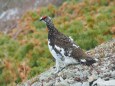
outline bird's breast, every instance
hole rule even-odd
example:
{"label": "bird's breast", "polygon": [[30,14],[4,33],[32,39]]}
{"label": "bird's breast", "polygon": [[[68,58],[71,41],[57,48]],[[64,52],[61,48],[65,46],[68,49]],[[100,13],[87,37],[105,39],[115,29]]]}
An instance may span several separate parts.
{"label": "bird's breast", "polygon": [[53,48],[55,48],[52,44],[51,46],[50,40],[48,40],[48,44],[49,50],[52,55],[55,59],[59,59],[60,58],[61,60],[62,57],[60,53],[56,52],[57,51]]}

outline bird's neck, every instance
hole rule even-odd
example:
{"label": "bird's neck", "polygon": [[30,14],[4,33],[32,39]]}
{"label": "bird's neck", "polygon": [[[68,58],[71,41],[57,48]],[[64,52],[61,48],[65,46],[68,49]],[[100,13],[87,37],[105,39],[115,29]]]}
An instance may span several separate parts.
{"label": "bird's neck", "polygon": [[56,32],[57,32],[59,31],[55,28],[54,24],[50,23],[52,24],[47,23],[49,24],[46,24],[48,29],[48,33],[52,34]]}
{"label": "bird's neck", "polygon": [[49,32],[53,32],[53,31],[57,30],[54,25],[53,23],[48,23],[46,24]]}
{"label": "bird's neck", "polygon": [[47,23],[49,24],[46,24],[48,29],[48,39],[53,38],[54,38],[57,33],[58,35],[58,31],[52,23],[51,24]]}

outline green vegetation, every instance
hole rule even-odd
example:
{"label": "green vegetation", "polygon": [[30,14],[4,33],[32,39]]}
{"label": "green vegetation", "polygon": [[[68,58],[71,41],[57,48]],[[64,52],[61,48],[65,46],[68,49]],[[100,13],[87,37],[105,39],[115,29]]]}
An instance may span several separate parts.
{"label": "green vegetation", "polygon": [[[46,70],[54,64],[53,58],[50,53],[47,46],[47,32],[46,25],[43,23],[38,21],[39,18],[44,15],[47,15],[53,18],[54,23],[58,30],[62,32],[67,35],[71,36],[79,46],[85,50],[89,50],[89,49],[93,48],[99,44],[109,40],[115,37],[115,31],[110,29],[115,26],[115,10],[114,5],[115,7],[114,1],[106,0],[85,0],[81,2],[77,0],[73,0],[69,1],[70,0],[65,0],[65,1],[60,7],[56,7],[52,5],[50,5],[47,7],[43,7],[35,11],[31,11],[26,13],[18,22],[18,26],[16,27],[19,29],[13,29],[9,34],[5,35],[2,33],[0,33],[0,86],[5,86],[7,85],[12,86],[27,79],[31,78],[37,75]],[[19,32],[19,34],[15,33]]]}

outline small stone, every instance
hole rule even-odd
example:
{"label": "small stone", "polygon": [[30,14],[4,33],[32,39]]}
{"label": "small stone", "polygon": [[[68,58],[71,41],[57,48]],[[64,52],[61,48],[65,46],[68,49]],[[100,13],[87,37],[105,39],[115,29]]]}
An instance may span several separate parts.
{"label": "small stone", "polygon": [[78,82],[82,81],[79,77],[75,77],[74,80],[74,81],[78,81]]}
{"label": "small stone", "polygon": [[89,86],[89,82],[83,82],[82,86]]}
{"label": "small stone", "polygon": [[97,84],[97,86],[115,86],[115,80],[111,80],[105,81],[99,78],[100,79],[98,79],[93,83],[93,86],[94,86],[94,84]]}
{"label": "small stone", "polygon": [[115,72],[114,70],[111,74],[111,77],[115,79]]}
{"label": "small stone", "polygon": [[71,84],[70,86],[82,86],[82,83],[80,82],[76,82],[78,83]]}
{"label": "small stone", "polygon": [[66,82],[68,81],[64,80],[60,82],[56,82],[54,86],[71,86]]}
{"label": "small stone", "polygon": [[[36,82],[31,85],[32,86],[42,86],[42,84],[38,82]],[[23,85],[26,86],[30,86],[28,85]]]}
{"label": "small stone", "polygon": [[89,77],[88,82],[91,82],[97,78],[96,75],[93,75],[88,77],[88,79]]}
{"label": "small stone", "polygon": [[[54,82],[55,81],[51,81],[47,83],[43,83],[43,86],[53,86]],[[39,86],[38,84],[37,86]]]}

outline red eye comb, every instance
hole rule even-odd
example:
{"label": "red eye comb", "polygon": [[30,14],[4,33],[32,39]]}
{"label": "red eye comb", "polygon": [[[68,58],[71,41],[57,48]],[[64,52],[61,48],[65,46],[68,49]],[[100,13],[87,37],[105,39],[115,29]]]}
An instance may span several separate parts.
{"label": "red eye comb", "polygon": [[47,16],[43,16],[42,19],[48,18],[47,17]]}
{"label": "red eye comb", "polygon": [[44,19],[48,17],[46,16],[44,16],[40,18],[40,21],[44,20]]}

